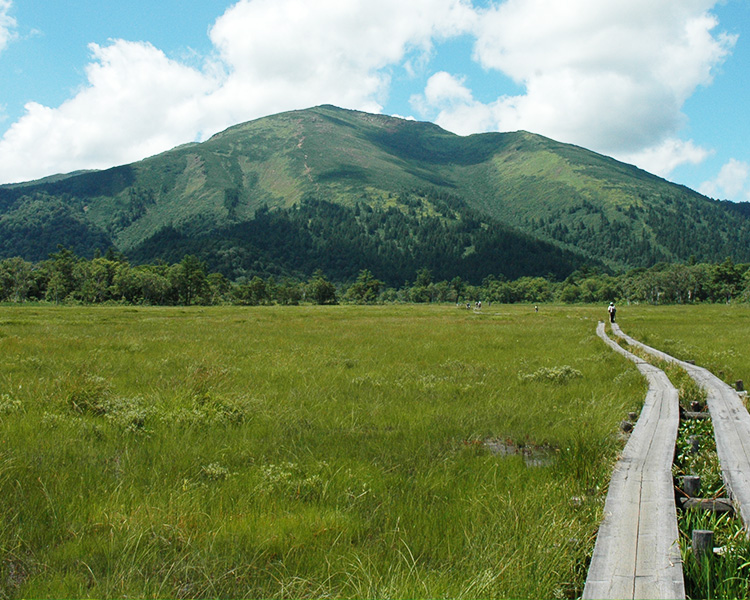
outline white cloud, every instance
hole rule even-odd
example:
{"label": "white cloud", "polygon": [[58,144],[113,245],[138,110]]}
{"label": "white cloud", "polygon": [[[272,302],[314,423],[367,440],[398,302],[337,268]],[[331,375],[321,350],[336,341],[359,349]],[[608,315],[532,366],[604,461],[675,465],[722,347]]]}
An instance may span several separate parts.
{"label": "white cloud", "polygon": [[618,155],[617,158],[645,169],[657,175],[666,177],[677,167],[684,164],[690,164],[697,165],[703,162],[712,152],[698,146],[691,140],[686,141],[676,138],[668,138],[661,143],[638,152]]}
{"label": "white cloud", "polygon": [[423,95],[416,95],[411,97],[411,102],[414,107],[421,111],[425,111],[437,107],[451,107],[460,104],[473,103],[473,98],[471,90],[464,85],[464,78],[456,77],[444,71],[441,71],[431,76],[428,81]]}
{"label": "white cloud", "polygon": [[735,200],[736,201],[750,201],[750,188],[748,185],[748,178],[750,175],[750,163],[739,161],[733,158],[723,166],[715,179],[703,183],[698,189],[701,193],[710,197]]}
{"label": "white cloud", "polygon": [[[464,78],[456,77],[442,70],[429,78],[423,94],[413,95],[410,99],[411,105],[419,112],[423,114],[431,111],[435,122],[444,128],[460,135],[467,135],[492,128],[494,124],[490,108],[475,100],[471,91],[465,84]],[[440,111],[435,115],[434,110]]]}
{"label": "white cloud", "polygon": [[[498,97],[496,101],[482,104],[473,100],[447,107],[438,104],[423,112],[423,116],[436,115],[439,123],[456,131],[467,129],[461,123],[487,123],[487,129],[506,130],[524,129],[617,156],[641,154],[650,170],[666,170],[707,152],[688,142],[675,143],[686,120],[681,107],[699,86],[711,84],[713,70],[729,54],[737,37],[712,33],[719,23],[709,12],[717,0],[688,0],[656,2],[649,0],[508,0],[485,11],[476,27],[475,59],[485,68],[500,71],[525,88],[524,95]],[[423,108],[430,104],[425,94]]]}
{"label": "white cloud", "polygon": [[0,52],[4,50],[10,41],[15,38],[15,30],[17,23],[15,19],[9,15],[12,4],[12,0],[0,0]]}
{"label": "white cloud", "polygon": [[422,55],[431,51],[433,39],[459,34],[473,27],[476,14],[466,0],[381,0],[377,3],[370,0],[315,0],[241,0],[219,19],[211,31],[210,36],[228,70],[227,82],[210,100],[211,110],[228,118],[227,124],[274,112],[326,103],[380,113],[390,85],[390,69],[415,53]]}
{"label": "white cloud", "polygon": [[201,98],[212,89],[214,82],[204,74],[169,59],[160,51],[149,44],[116,40],[105,48],[91,43],[90,48],[94,60],[86,69],[88,84],[72,98],[55,109],[32,102],[27,104],[23,117],[11,126],[0,141],[0,180],[19,181],[53,173],[85,168],[101,168],[136,160],[164,150],[194,137],[196,124],[201,120]]}
{"label": "white cloud", "polygon": [[87,84],[64,104],[55,108],[29,103],[23,116],[11,126],[0,141],[0,182],[18,181],[81,168],[98,168],[135,160],[197,138],[202,139],[230,125],[276,112],[327,103],[379,113],[389,89],[392,68],[405,61],[418,61],[432,51],[433,40],[460,34],[474,27],[476,15],[469,0],[346,0],[240,0],[216,20],[209,34],[217,55],[199,71],[169,58],[149,44],[116,40],[105,46],[91,45],[93,62],[87,66]]}

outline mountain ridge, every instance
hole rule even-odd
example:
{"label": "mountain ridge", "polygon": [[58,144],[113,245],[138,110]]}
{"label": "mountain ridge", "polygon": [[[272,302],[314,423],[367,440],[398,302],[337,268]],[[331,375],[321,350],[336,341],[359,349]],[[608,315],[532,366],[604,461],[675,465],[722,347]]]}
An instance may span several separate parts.
{"label": "mountain ridge", "polygon": [[[308,235],[321,253],[328,251],[320,232],[309,231],[293,212],[315,200],[317,220],[324,205],[329,212],[336,206],[351,212],[342,222],[358,230],[349,236],[365,245],[378,244],[400,248],[415,261],[425,253],[406,240],[386,240],[386,231],[353,215],[364,206],[380,213],[397,210],[403,217],[399,227],[413,237],[431,238],[418,228],[446,227],[467,237],[458,255],[470,257],[483,229],[521,244],[543,244],[551,265],[567,264],[547,270],[559,277],[585,262],[617,269],[648,266],[660,261],[719,260],[731,255],[737,262],[750,261],[750,224],[747,213],[609,157],[525,131],[458,136],[434,124],[325,106],[279,114],[235,125],[198,144],[187,144],[131,164],[100,171],[88,171],[0,187],[0,257],[21,253],[25,258],[40,259],[56,239],[86,255],[105,243],[142,262],[175,255],[162,245],[167,238],[201,254],[213,266],[228,262],[188,240],[201,240],[204,247],[226,247],[230,238],[241,245],[230,246],[244,256],[234,267],[222,267],[229,277],[266,273],[258,249],[262,235],[252,224],[265,209],[287,217],[298,237]],[[478,272],[509,276],[509,261],[488,254]],[[289,255],[271,269],[280,274],[302,272]],[[254,241],[231,233],[243,229],[256,231]],[[461,230],[462,223],[476,222],[476,231]],[[43,240],[33,252],[28,243],[34,239]],[[352,264],[338,275],[351,278]],[[528,273],[544,272],[542,265]],[[413,265],[400,274],[408,277]]]}

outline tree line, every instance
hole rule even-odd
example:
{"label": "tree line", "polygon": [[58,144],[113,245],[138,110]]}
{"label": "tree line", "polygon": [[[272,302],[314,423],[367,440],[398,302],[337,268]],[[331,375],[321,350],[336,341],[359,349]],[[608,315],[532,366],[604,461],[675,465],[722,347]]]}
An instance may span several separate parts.
{"label": "tree line", "polygon": [[436,281],[429,267],[419,269],[414,280],[398,287],[388,286],[368,269],[361,269],[354,281],[334,281],[318,268],[309,278],[242,277],[231,281],[219,272],[211,272],[205,262],[190,253],[172,265],[162,261],[152,264],[132,265],[124,255],[112,250],[89,259],[78,256],[70,249],[60,247],[46,261],[32,262],[17,257],[0,260],[0,302],[42,302],[92,304],[115,303],[134,305],[206,305],[229,304],[245,305],[313,303],[317,304],[399,302],[465,302],[530,303],[555,302],[569,303],[626,302],[660,304],[750,301],[750,264],[735,264],[730,257],[720,263],[697,263],[692,259],[686,264],[663,263],[618,274],[607,273],[596,267],[581,267],[562,281],[552,278],[524,276],[511,280],[501,276],[488,276],[478,285],[468,283],[459,276]]}

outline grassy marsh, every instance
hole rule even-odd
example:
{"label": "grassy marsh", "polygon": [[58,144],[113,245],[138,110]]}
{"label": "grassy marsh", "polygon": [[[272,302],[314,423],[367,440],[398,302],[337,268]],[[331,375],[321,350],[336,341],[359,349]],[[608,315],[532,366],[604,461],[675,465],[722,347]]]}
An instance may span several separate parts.
{"label": "grassy marsh", "polygon": [[705,367],[725,381],[732,384],[739,379],[750,382],[750,366],[747,360],[750,331],[750,305],[740,303],[729,305],[716,304],[660,306],[621,306],[618,311],[623,330],[640,341],[683,360],[693,360],[699,365]]}
{"label": "grassy marsh", "polygon": [[[580,593],[612,465],[622,444],[616,429],[624,414],[640,407],[646,387],[632,364],[610,352],[594,334],[599,308],[486,307],[481,315],[445,306],[192,308],[30,307],[0,307],[0,347],[5,365],[0,375],[0,597],[393,597],[573,597]],[[518,448],[544,448],[553,458],[541,467],[527,466],[521,455],[494,455],[486,441],[503,440]]]}

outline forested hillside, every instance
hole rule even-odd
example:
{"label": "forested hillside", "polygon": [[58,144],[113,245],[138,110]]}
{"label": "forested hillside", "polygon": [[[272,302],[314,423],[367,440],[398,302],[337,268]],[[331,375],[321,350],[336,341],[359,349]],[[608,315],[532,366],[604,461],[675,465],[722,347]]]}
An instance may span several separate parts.
{"label": "forested hillside", "polygon": [[418,270],[427,267],[439,280],[460,277],[477,283],[489,274],[512,278],[528,275],[563,278],[587,261],[582,255],[566,251],[489,219],[483,219],[459,199],[447,196],[440,199],[415,192],[392,198],[395,203],[385,208],[375,208],[361,201],[352,207],[310,198],[291,208],[272,210],[262,206],[251,220],[217,230],[208,235],[186,235],[173,228],[164,229],[132,251],[131,256],[138,262],[147,262],[156,258],[177,263],[185,254],[194,254],[231,279],[243,276],[269,275],[307,277],[320,268],[335,281],[351,281],[362,268],[367,268],[389,285],[396,286],[414,278]]}
{"label": "forested hillside", "polygon": [[457,136],[430,124],[324,106],[277,115],[235,126],[201,144],[189,144],[140,162],[99,172],[83,172],[0,188],[0,258],[18,256],[31,261],[43,260],[61,244],[86,257],[111,247],[135,262],[178,261],[187,253],[194,254],[228,277],[281,275],[306,276],[319,267],[338,281],[352,280],[364,267],[393,285],[413,277],[418,268],[427,267],[440,277],[461,276],[476,283],[489,274],[501,276],[546,275],[563,278],[584,263],[620,270],[665,262],[750,260],[750,217],[744,208],[708,198],[610,158],[525,132]]}

